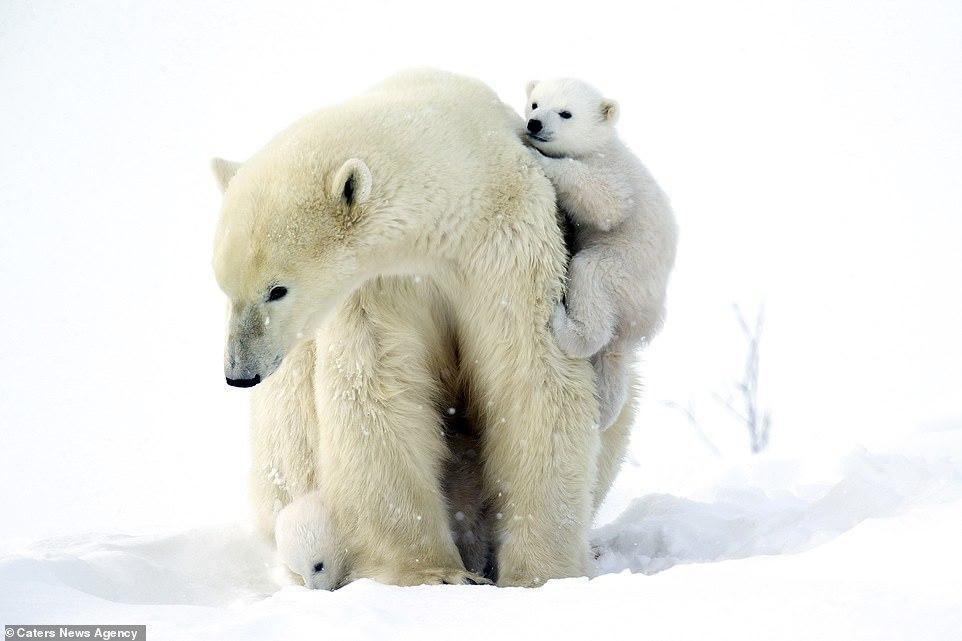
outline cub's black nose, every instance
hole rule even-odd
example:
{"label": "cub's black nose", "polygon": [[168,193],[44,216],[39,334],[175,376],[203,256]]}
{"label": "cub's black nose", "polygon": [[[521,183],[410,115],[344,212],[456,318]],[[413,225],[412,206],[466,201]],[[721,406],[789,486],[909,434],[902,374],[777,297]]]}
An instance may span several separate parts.
{"label": "cub's black nose", "polygon": [[530,119],[527,123],[527,130],[532,133],[536,133],[540,132],[542,128],[542,124],[540,120],[534,119]]}
{"label": "cub's black nose", "polygon": [[252,387],[260,383],[261,379],[260,375],[256,375],[252,378],[236,379],[226,378],[226,383],[230,386],[241,388],[247,388]]}

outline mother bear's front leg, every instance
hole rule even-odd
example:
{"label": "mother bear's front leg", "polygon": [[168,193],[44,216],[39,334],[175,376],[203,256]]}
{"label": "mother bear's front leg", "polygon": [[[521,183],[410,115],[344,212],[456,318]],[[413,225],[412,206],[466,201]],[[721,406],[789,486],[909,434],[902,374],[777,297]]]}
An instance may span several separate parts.
{"label": "mother bear's front leg", "polygon": [[[499,324],[498,319],[490,318],[480,324],[485,330],[463,334],[464,362],[472,382],[472,401],[481,429],[486,488],[498,534],[497,568],[499,586],[534,586],[554,578],[584,576],[589,568],[587,535],[592,516],[592,489],[595,482],[599,442],[596,405],[587,362],[565,358],[554,345],[546,327],[536,328],[530,318],[507,321],[529,324],[529,332],[490,333]],[[511,316],[510,302],[490,308],[493,315]],[[522,305],[514,312],[523,317],[529,310]]]}
{"label": "mother bear's front leg", "polygon": [[377,278],[355,291],[317,340],[316,398],[320,432],[320,488],[343,540],[351,543],[352,578],[370,578],[391,584],[460,583],[474,577],[466,572],[452,538],[439,478],[446,447],[443,439],[439,404],[449,400],[440,380],[440,371],[453,368],[450,330],[439,305],[432,304],[433,287],[430,283],[414,284],[410,278]]}
{"label": "mother bear's front leg", "polygon": [[[498,533],[497,568],[499,585],[536,586],[550,579],[586,575],[589,553],[587,537],[592,517],[592,495],[596,482],[599,450],[598,410],[591,368],[586,360],[567,358],[557,346],[548,326],[548,315],[560,296],[564,263],[560,233],[554,219],[554,198],[544,183],[531,199],[518,199],[478,223],[484,228],[474,245],[477,249],[456,280],[444,283],[454,304],[461,355],[461,366],[467,380],[473,417],[481,431],[486,492]],[[514,255],[513,247],[528,247],[530,255]]]}

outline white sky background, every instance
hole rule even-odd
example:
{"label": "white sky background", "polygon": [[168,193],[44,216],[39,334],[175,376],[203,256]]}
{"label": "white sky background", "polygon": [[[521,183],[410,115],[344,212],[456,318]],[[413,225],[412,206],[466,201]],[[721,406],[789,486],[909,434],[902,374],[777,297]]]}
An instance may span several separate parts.
{"label": "white sky background", "polygon": [[[520,111],[527,80],[557,75],[585,77],[622,104],[621,134],[671,194],[683,235],[671,294],[668,325],[646,357],[647,402],[635,435],[634,459],[682,477],[702,461],[706,450],[679,415],[660,409],[659,401],[695,402],[705,431],[726,457],[742,457],[748,440],[710,398],[740,370],[742,350],[730,305],[766,302],[767,318],[762,350],[763,381],[774,418],[772,449],[779,456],[802,458],[961,419],[962,407],[962,5],[956,2],[563,3],[367,3],[7,2],[0,4],[0,277],[0,515],[0,537],[41,536],[87,529],[125,530],[229,518],[243,508],[247,444],[246,392],[224,386],[221,360],[225,304],[208,265],[219,196],[206,165],[211,155],[245,159],[296,117],[359,91],[399,68],[430,65],[478,76]],[[636,494],[654,490],[659,475],[650,472]]]}

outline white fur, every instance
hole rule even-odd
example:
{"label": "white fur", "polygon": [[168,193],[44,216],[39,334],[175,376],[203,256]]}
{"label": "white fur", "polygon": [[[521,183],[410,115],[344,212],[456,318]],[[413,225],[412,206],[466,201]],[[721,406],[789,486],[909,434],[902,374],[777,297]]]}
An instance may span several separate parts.
{"label": "white fur", "polygon": [[[313,491],[296,498],[278,513],[275,524],[275,539],[278,555],[284,566],[303,580],[305,586],[314,589],[334,590],[351,581],[352,560],[357,551],[349,537],[341,536],[326,507],[321,492]],[[463,430],[456,417],[446,416],[446,441],[451,451],[444,464],[442,485],[448,510],[451,533],[465,567],[476,583],[482,581],[491,550],[491,520],[485,513],[477,439]]]}
{"label": "white fur", "polygon": [[667,197],[637,158],[617,138],[614,127],[618,112],[616,103],[605,99],[592,87],[578,80],[562,79],[529,84],[527,117],[542,124],[541,130],[529,125],[529,143],[542,152],[541,163],[556,189],[560,205],[574,225],[575,253],[569,266],[566,306],[556,306],[551,325],[562,349],[571,356],[591,358],[596,372],[602,429],[609,427],[619,415],[629,395],[630,369],[638,343],[651,339],[663,325],[667,284],[676,254],[677,228]]}
{"label": "white fur", "polygon": [[[275,511],[298,495],[318,488],[336,532],[356,546],[349,574],[399,584],[464,581],[468,576],[452,539],[441,481],[446,450],[441,427],[441,409],[457,404],[480,433],[484,499],[495,515],[498,580],[502,585],[537,585],[551,578],[584,575],[588,557],[587,532],[593,515],[622,460],[632,413],[628,408],[613,429],[599,436],[591,370],[586,361],[565,356],[550,333],[549,317],[561,295],[566,255],[556,219],[555,190],[516,134],[522,123],[485,85],[467,78],[429,71],[400,74],[345,104],[324,109],[294,124],[239,168],[228,180],[214,251],[214,270],[231,308],[224,368],[230,378],[259,376],[264,381],[252,390],[253,489],[259,524],[270,534]],[[345,198],[342,181],[347,163],[372,178],[366,200]],[[269,293],[276,285],[288,288],[286,297],[270,302]]]}
{"label": "white fur", "polygon": [[306,587],[314,589],[334,590],[347,581],[350,564],[347,543],[338,538],[320,493],[312,492],[295,499],[278,513],[275,528],[275,539],[278,556],[283,564],[291,571],[301,577]]}

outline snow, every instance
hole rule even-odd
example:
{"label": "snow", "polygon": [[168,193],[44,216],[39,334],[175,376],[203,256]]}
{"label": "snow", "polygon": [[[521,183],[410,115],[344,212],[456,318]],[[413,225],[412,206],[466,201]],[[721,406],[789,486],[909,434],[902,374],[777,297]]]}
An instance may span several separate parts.
{"label": "snow", "polygon": [[598,555],[592,578],[555,580],[538,589],[455,586],[394,587],[363,580],[331,593],[281,583],[270,550],[241,524],[135,536],[100,534],[55,538],[6,549],[0,561],[0,622],[147,623],[149,636],[156,639],[373,638],[578,638],[635,631],[656,639],[907,640],[959,639],[962,617],[962,425],[952,429],[920,432],[891,452],[854,451],[817,482],[801,462],[762,458],[716,470],[716,481],[689,496],[650,494],[633,498],[615,520],[596,529],[592,538]]}

